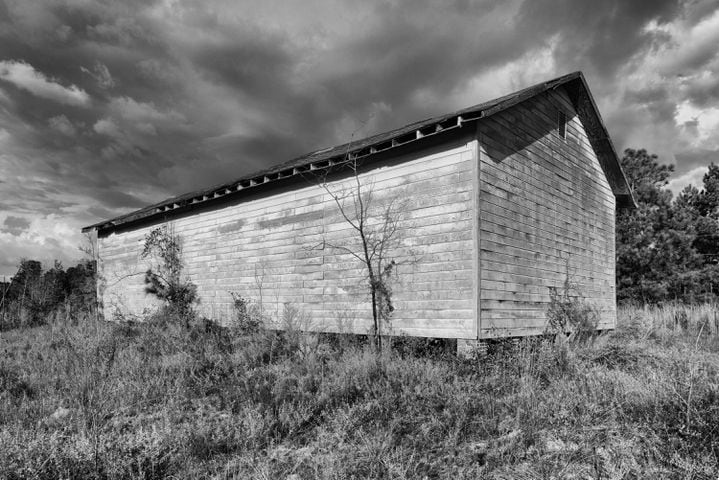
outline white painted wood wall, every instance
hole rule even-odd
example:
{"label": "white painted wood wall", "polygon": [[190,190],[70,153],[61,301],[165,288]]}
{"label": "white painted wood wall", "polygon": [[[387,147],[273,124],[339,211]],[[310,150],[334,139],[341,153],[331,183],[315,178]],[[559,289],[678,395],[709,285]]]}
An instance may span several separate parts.
{"label": "white painted wood wall", "polygon": [[[562,294],[565,280],[569,278],[571,295],[577,295],[597,309],[600,319],[600,328],[614,328],[616,320],[615,281],[615,198],[582,124],[565,92],[559,89],[539,95],[530,100],[488,118],[479,124],[480,160],[480,338],[521,336],[542,333],[547,323],[546,311],[550,301],[549,289],[554,286]],[[559,136],[557,122],[560,110],[566,117],[566,139]]]}
{"label": "white painted wood wall", "polygon": [[[400,245],[388,255],[400,264],[393,287],[395,309],[390,333],[468,339],[539,334],[545,329],[550,287],[561,289],[569,273],[571,282],[600,313],[602,328],[613,328],[616,321],[615,290],[615,199],[581,122],[564,90],[557,88],[478,122],[463,140],[391,160],[360,175],[363,186],[373,185],[377,206],[391,199],[405,199],[408,203],[399,234]],[[341,217],[337,206],[325,190],[309,179],[305,186],[267,193],[235,204],[178,216],[167,225],[182,239],[187,278],[198,286],[200,314],[225,322],[233,321],[232,291],[261,305],[265,316],[280,322],[285,304],[302,310],[305,320],[298,327],[310,330],[367,334],[371,325],[371,308],[363,269],[356,259],[340,250],[314,248],[324,240],[336,244],[356,244],[357,235]],[[99,237],[101,288],[106,318],[111,319],[118,314],[141,316],[158,307],[144,291],[143,276],[148,264],[140,259],[144,238],[157,224]],[[334,192],[354,188],[354,177],[332,182],[328,187]],[[557,112],[566,114],[566,139],[557,134]]]}
{"label": "white painted wood wall", "polygon": [[[187,278],[198,286],[200,297],[199,311],[206,316],[228,323],[234,317],[230,292],[236,292],[262,306],[263,311],[270,319],[279,319],[286,303],[301,309],[307,318],[300,327],[313,330],[368,333],[371,323],[371,308],[362,266],[349,254],[329,247],[324,250],[313,249],[324,239],[333,244],[356,244],[357,234],[341,217],[337,206],[327,192],[309,179],[305,187],[175,219],[170,228],[182,239]],[[476,141],[451,146],[431,155],[414,155],[361,174],[360,180],[365,188],[373,184],[374,200],[379,207],[391,198],[408,199],[398,236],[401,245],[388,255],[399,263],[393,286],[395,311],[391,324],[391,333],[443,337],[476,338],[475,265],[474,244],[477,231],[474,207],[477,160]],[[144,293],[143,278],[148,265],[140,257],[145,237],[157,224],[99,238],[101,273],[104,279],[103,296],[106,319],[118,314],[140,316],[157,307],[152,298]],[[354,188],[354,177],[329,183],[331,192]]]}

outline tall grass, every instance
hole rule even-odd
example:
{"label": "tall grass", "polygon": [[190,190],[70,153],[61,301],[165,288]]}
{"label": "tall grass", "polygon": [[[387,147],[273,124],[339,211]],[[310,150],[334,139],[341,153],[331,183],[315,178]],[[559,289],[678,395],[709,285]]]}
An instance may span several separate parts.
{"label": "tall grass", "polygon": [[719,347],[714,308],[706,307],[623,308],[619,316],[619,328],[589,344],[537,338],[494,346],[488,355],[468,360],[451,355],[417,356],[410,351],[374,353],[358,343],[286,332],[221,327],[198,319],[186,328],[168,317],[155,317],[142,324],[107,324],[83,317],[30,329],[2,332],[0,346],[0,478],[261,478],[715,478],[719,465]]}
{"label": "tall grass", "polygon": [[657,306],[627,307],[620,308],[618,314],[621,327],[634,327],[642,329],[647,333],[672,336],[677,332],[681,337],[683,333],[697,332],[701,330],[708,336],[719,336],[719,306],[710,304],[693,305],[671,304]]}

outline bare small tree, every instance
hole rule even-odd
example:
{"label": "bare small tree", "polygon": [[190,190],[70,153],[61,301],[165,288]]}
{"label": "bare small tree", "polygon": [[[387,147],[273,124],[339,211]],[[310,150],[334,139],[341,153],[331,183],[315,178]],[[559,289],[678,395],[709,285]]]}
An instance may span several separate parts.
{"label": "bare small tree", "polygon": [[78,246],[78,250],[85,254],[88,259],[92,261],[97,261],[98,256],[97,243],[98,243],[97,232],[86,232],[83,236],[83,242]]}
{"label": "bare small tree", "polygon": [[363,185],[359,175],[359,166],[357,158],[348,156],[350,161],[345,165],[352,170],[354,186],[335,190],[328,184],[326,171],[320,178],[320,185],[334,201],[343,220],[354,230],[356,242],[348,244],[335,243],[324,238],[319,248],[323,249],[327,247],[349,254],[361,264],[366,276],[368,290],[371,300],[373,324],[371,334],[373,346],[378,349],[382,349],[382,333],[394,310],[391,283],[392,277],[396,272],[398,264],[391,256],[392,249],[400,244],[399,227],[406,210],[406,202],[394,197],[383,203],[378,202],[373,182]]}
{"label": "bare small tree", "polygon": [[0,299],[0,311],[2,314],[0,318],[0,332],[5,325],[7,306],[7,301],[6,303],[7,294],[12,283],[7,281],[5,276],[3,276],[3,280],[0,284],[0,290],[2,290],[2,295]]}
{"label": "bare small tree", "polygon": [[91,301],[94,318],[97,322],[100,318],[101,304],[102,300],[101,295],[101,285],[105,283],[101,271],[99,257],[99,239],[96,231],[92,232],[86,232],[83,237],[83,243],[77,247],[85,255],[92,272],[91,280],[94,285],[94,299]]}

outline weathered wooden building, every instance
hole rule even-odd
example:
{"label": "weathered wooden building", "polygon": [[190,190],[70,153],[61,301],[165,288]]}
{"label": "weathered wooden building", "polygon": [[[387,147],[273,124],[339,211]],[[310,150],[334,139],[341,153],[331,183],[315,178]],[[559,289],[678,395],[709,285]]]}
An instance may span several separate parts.
{"label": "weathered wooden building", "polygon": [[[398,263],[392,279],[394,313],[390,322],[391,333],[471,340],[542,333],[545,323],[551,287],[562,288],[567,277],[601,313],[601,328],[615,326],[615,209],[635,204],[615,151],[582,74],[577,72],[468,108],[334,148],[325,149],[223,185],[183,195],[83,229],[97,232],[100,276],[98,289],[108,320],[117,315],[142,315],[156,306],[152,297],[144,292],[143,279],[147,266],[140,255],[148,232],[165,224],[181,239],[186,277],[198,286],[200,313],[226,322],[232,318],[232,291],[261,305],[268,318],[277,318],[288,303],[304,312],[302,329],[368,333],[372,317],[362,265],[343,248],[316,248],[320,244],[352,243],[355,233],[342,216],[329,192],[350,191],[358,184],[372,187],[373,202],[382,206],[392,199],[405,201],[395,241],[387,255]],[[350,161],[359,163],[358,179],[345,165]]]}

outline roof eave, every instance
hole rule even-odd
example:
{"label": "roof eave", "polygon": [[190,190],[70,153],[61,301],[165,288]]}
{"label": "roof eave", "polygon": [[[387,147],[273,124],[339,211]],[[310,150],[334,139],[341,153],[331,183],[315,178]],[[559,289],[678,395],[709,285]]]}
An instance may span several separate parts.
{"label": "roof eave", "polygon": [[575,79],[571,82],[566,82],[566,88],[577,112],[582,120],[591,144],[597,155],[614,194],[619,208],[637,208],[637,204],[624,172],[618,155],[585,78],[581,72],[577,72]]}
{"label": "roof eave", "polygon": [[[360,147],[352,149],[349,143],[346,150],[335,147],[318,151],[299,158],[307,159],[307,163],[293,164],[294,160],[230,183],[168,199],[136,211],[82,228],[82,232],[99,231],[184,210],[249,189],[302,174],[309,171],[321,172],[358,159],[362,159],[438,135],[442,135],[455,129],[502,111],[546,91],[566,85],[571,97],[572,85],[581,87],[574,90],[574,102],[578,112],[590,121],[590,140],[600,160],[619,204],[626,208],[637,207],[616,153],[582,72],[573,72],[561,77],[535,85],[500,98],[450,114],[418,122],[356,142]],[[323,153],[333,151],[337,152],[328,156]]]}
{"label": "roof eave", "polygon": [[279,171],[269,170],[265,173],[206,190],[174,197],[136,211],[82,228],[82,232],[98,231],[166,214],[198,204],[217,199],[245,190],[310,172],[318,174],[341,167],[357,160],[362,160],[401,147],[405,147],[417,141],[426,141],[437,135],[443,135],[476,121],[482,117],[482,112],[478,110],[474,116],[471,111],[439,118],[437,122],[425,125],[411,132],[410,136],[406,133],[384,139],[374,144],[317,161]]}

